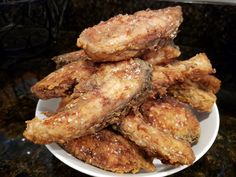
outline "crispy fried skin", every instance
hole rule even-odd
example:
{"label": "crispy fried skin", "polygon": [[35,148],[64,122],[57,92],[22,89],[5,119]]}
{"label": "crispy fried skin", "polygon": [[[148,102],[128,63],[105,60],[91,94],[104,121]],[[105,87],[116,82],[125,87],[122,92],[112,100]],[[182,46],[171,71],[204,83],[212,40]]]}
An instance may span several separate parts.
{"label": "crispy fried skin", "polygon": [[90,58],[85,54],[84,50],[78,50],[80,51],[76,51],[67,53],[53,57],[52,60],[57,64],[57,68],[60,68],[65,65],[75,61],[83,60],[87,60]]}
{"label": "crispy fried skin", "polygon": [[163,132],[156,127],[154,127],[147,123],[139,116],[131,114],[122,119],[119,128],[122,134],[127,137],[154,157],[159,158],[163,163],[175,165],[188,165],[192,164],[195,159],[195,157],[190,145],[190,144],[185,141],[175,139],[169,134]]}
{"label": "crispy fried skin", "polygon": [[175,7],[170,7],[158,10],[145,10],[137,12],[132,15],[119,15],[112,18],[105,22],[101,22],[97,25],[86,29],[81,33],[77,41],[77,46],[81,47],[85,50],[86,54],[94,60],[92,61],[116,61],[128,59],[132,57],[137,57],[143,54],[146,49],[165,43],[162,41],[167,41],[173,39],[176,35],[179,27],[183,19],[182,16],[182,11],[180,5]]}
{"label": "crispy fried skin", "polygon": [[211,112],[212,107],[213,105],[216,101],[216,97],[209,85],[209,90],[202,89],[198,82],[193,82],[190,80],[185,80],[185,82],[174,85],[169,88],[168,89],[168,94],[169,94],[173,96],[177,99],[192,106],[194,108],[201,112]]}
{"label": "crispy fried skin", "polygon": [[137,146],[122,136],[108,129],[104,129],[94,134],[81,137],[80,138],[71,140],[62,145],[68,152],[72,154],[77,158],[86,162],[87,163],[106,170],[119,173],[125,173],[130,172],[135,173],[139,172],[142,168],[149,172],[155,170],[155,166],[152,163],[152,159],[146,157],[144,152],[140,150]]}
{"label": "crispy fried skin", "polygon": [[35,84],[31,89],[32,93],[34,93],[38,98],[42,99],[46,99],[65,96],[69,94],[73,91],[73,87],[77,84],[81,82],[91,76],[96,70],[96,68],[91,61],[85,60],[78,60],[80,61],[73,62],[53,72],[40,81]]}
{"label": "crispy fried skin", "polygon": [[[63,148],[73,155],[79,159],[84,161],[89,164],[96,166],[105,170],[112,171],[118,173],[125,173],[130,172],[135,173],[139,172],[142,168],[149,172],[154,171],[156,167],[152,164],[152,158],[148,157],[145,152],[138,148],[138,146],[122,136],[108,129],[104,129],[94,134],[83,136],[79,138],[73,139],[63,144],[62,143]],[[62,98],[57,110],[57,111],[62,111],[69,102],[73,99],[70,95],[66,97]]]}
{"label": "crispy fried skin", "polygon": [[160,65],[167,64],[173,61],[178,57],[179,57],[181,53],[178,47],[173,45],[174,44],[169,44],[165,46],[158,49],[154,49],[147,52],[142,58],[146,61],[153,65]]}
{"label": "crispy fried skin", "polygon": [[165,66],[153,66],[153,77],[152,81],[154,88],[154,92],[160,95],[164,95],[168,91],[166,91],[168,87],[178,82],[179,81],[183,82],[185,79],[193,77],[194,78],[198,78],[199,76],[208,74],[213,72],[212,66],[209,60],[205,54],[204,53],[200,53],[193,57],[188,60],[182,61],[178,61],[172,64],[169,64]]}
{"label": "crispy fried skin", "polygon": [[190,143],[195,143],[197,142],[199,137],[200,137],[200,126],[199,122],[196,117],[188,107],[182,103],[181,103],[172,97],[163,97],[163,98],[156,100],[151,100],[144,103],[141,107],[141,111],[144,116],[146,121],[152,125],[154,127],[156,127],[163,131],[163,132],[168,133],[175,137],[177,139],[181,139],[189,142]]}
{"label": "crispy fried skin", "polygon": [[197,82],[200,86],[202,88],[208,91],[212,91],[215,94],[220,90],[221,82],[219,79],[212,75],[205,75],[201,77],[200,77]]}
{"label": "crispy fried skin", "polygon": [[96,132],[107,126],[108,124],[116,122],[121,117],[127,114],[129,110],[132,106],[140,105],[146,97],[151,85],[150,78],[151,80],[151,68],[145,61],[138,59],[132,59],[127,61],[112,63],[108,63],[101,66],[97,72],[88,82],[93,84],[92,86],[90,83],[88,91],[84,93],[77,98],[73,99],[69,104],[67,104],[65,109],[52,116],[42,120],[36,117],[33,120],[27,121],[27,127],[24,133],[24,136],[35,143],[46,144],[53,142],[61,142],[82,136],[83,135]]}

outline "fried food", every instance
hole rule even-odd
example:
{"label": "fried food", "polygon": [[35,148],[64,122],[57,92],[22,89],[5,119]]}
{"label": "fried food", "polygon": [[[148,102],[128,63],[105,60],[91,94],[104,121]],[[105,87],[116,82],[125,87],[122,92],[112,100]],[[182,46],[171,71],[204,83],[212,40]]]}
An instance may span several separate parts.
{"label": "fried food", "polygon": [[[173,41],[183,20],[181,7],[177,6],[158,10],[145,10],[137,12],[132,15],[119,15],[99,24],[84,30],[77,40],[77,46],[83,49],[51,58],[57,65],[58,70],[50,74],[32,87],[32,91],[38,98],[47,99],[58,97],[63,97],[56,112],[44,112],[47,118],[42,120],[37,117],[27,122],[27,126],[24,135],[28,140],[38,144],[45,144],[56,142],[77,158],[97,167],[114,172],[121,173],[131,172],[136,173],[143,169],[147,171],[154,171],[155,167],[152,162],[153,158],[159,158],[164,164],[177,165],[192,165],[195,159],[190,143],[196,143],[200,135],[200,126],[197,119],[190,109],[190,105],[200,111],[209,112],[216,99],[215,95],[220,87],[220,80],[210,74],[215,72],[209,60],[205,54],[201,53],[185,61],[178,61],[177,57],[181,54],[179,48],[174,45]],[[122,135],[105,128],[112,124]],[[187,107],[183,102],[188,103]]]}
{"label": "fried food", "polygon": [[[173,96],[177,99],[192,106],[194,108],[201,112],[211,112],[212,107],[213,105],[216,101],[216,97],[212,90],[208,90],[201,88],[201,87],[198,82],[193,82],[190,80],[185,80],[185,82],[174,85],[169,88],[168,89],[168,94],[172,95]],[[211,88],[215,90],[216,92],[215,88]]]}
{"label": "fried food", "polygon": [[[94,134],[83,136],[82,137],[73,139],[63,144],[61,144],[64,149],[75,156],[77,158],[86,162],[87,163],[106,170],[111,171],[118,173],[127,173],[129,172],[136,173],[143,169],[148,172],[153,171],[157,168],[153,165],[152,160],[154,160],[150,157],[136,145],[127,139],[120,135],[109,129],[104,129]],[[58,107],[57,111],[62,111],[65,107],[71,100],[71,95],[66,97],[62,98]]]}
{"label": "fried food", "polygon": [[197,118],[187,106],[173,98],[174,97],[163,97],[163,98],[146,102],[141,106],[141,111],[144,116],[146,121],[151,124],[151,126],[155,127],[166,133],[170,134],[177,139],[185,140],[186,141],[190,143],[196,143],[198,140],[200,136],[200,124]]}
{"label": "fried food", "polygon": [[92,135],[85,136],[75,139],[71,140],[62,145],[68,152],[72,154],[77,158],[86,162],[87,163],[106,170],[119,173],[125,173],[129,172],[136,173],[143,169],[146,171],[150,172],[155,170],[155,166],[152,163],[152,159],[147,157],[143,151],[141,150],[134,144],[122,136],[108,129],[104,129]]}
{"label": "fried food", "polygon": [[57,64],[57,68],[60,68],[65,65],[75,61],[83,60],[87,60],[90,58],[85,54],[84,50],[78,50],[80,51],[76,51],[60,55],[53,57],[52,60]]}
{"label": "fried food", "polygon": [[189,165],[193,163],[195,159],[195,157],[190,145],[190,144],[185,141],[175,139],[171,135],[161,131],[160,129],[151,125],[147,123],[138,115],[131,114],[122,119],[119,128],[122,134],[127,137],[138,145],[151,155],[151,156],[156,157],[166,164],[177,165]]}
{"label": "fried food", "polygon": [[132,15],[119,15],[112,18],[104,22],[100,22],[99,24],[89,28],[85,29],[80,35],[77,41],[77,46],[83,48],[88,56],[92,58],[93,61],[116,61],[128,59],[132,57],[137,57],[143,54],[148,48],[152,48],[158,45],[163,45],[167,41],[171,40],[176,37],[177,32],[179,27],[183,20],[182,15],[182,11],[180,6],[175,6],[157,10],[145,10],[137,12]]}
{"label": "fried food", "polygon": [[151,82],[150,83],[151,75],[151,68],[145,61],[138,59],[133,59],[120,62],[103,64],[95,74],[89,79],[87,92],[85,92],[66,105],[65,109],[48,118],[41,120],[37,117],[32,120],[25,122],[27,123],[27,127],[23,135],[29,140],[39,144],[47,144],[53,142],[61,142],[82,136],[83,135],[90,134],[100,130],[108,125],[108,124],[116,122],[121,117],[127,114],[131,107],[140,105],[147,96],[147,92],[150,90]]}
{"label": "fried food", "polygon": [[205,89],[203,90],[211,91],[215,94],[220,90],[221,82],[219,79],[212,75],[205,75],[201,77],[197,80],[197,82],[201,88]]}
{"label": "fried food", "polygon": [[167,88],[172,85],[178,82],[183,82],[185,79],[190,78],[198,78],[202,75],[206,75],[213,72],[214,71],[210,62],[206,55],[203,53],[201,53],[187,60],[183,61],[178,61],[172,64],[169,64],[165,66],[156,66],[158,65],[153,66],[153,77],[152,81],[154,88],[154,93],[156,93],[160,95],[165,95],[167,92]]}
{"label": "fried food", "polygon": [[93,62],[86,60],[78,60],[80,61],[73,62],[53,72],[40,81],[35,84],[31,89],[32,93],[34,93],[38,98],[43,99],[48,99],[52,98],[61,97],[71,94],[75,85],[90,77],[96,70],[96,66],[95,68]]}
{"label": "fried food", "polygon": [[144,54],[143,59],[153,65],[162,65],[167,64],[173,61],[178,57],[179,57],[181,53],[178,47],[172,44],[169,44],[165,46],[160,48],[151,50]]}

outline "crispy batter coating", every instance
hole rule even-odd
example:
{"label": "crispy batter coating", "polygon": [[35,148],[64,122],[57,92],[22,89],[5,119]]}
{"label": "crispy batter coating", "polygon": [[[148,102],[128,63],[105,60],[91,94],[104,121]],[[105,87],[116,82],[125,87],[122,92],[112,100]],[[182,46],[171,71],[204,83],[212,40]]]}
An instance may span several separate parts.
{"label": "crispy batter coating", "polygon": [[108,129],[104,129],[94,134],[81,137],[80,138],[71,140],[62,145],[68,152],[72,154],[77,158],[86,162],[87,163],[106,170],[119,173],[125,173],[129,172],[136,173],[143,169],[149,172],[155,170],[155,166],[152,163],[152,159],[147,157],[143,151],[139,149],[136,145],[122,136]]}
{"label": "crispy batter coating", "polygon": [[165,46],[160,48],[151,50],[144,54],[143,59],[153,65],[162,65],[167,64],[173,61],[178,57],[179,57],[181,53],[178,47],[172,44],[169,44]]}
{"label": "crispy batter coating", "polygon": [[185,79],[193,77],[194,78],[198,78],[199,76],[208,74],[213,72],[214,71],[210,62],[206,55],[203,53],[201,53],[187,60],[183,61],[178,61],[172,64],[169,64],[165,66],[156,66],[158,65],[153,66],[153,78],[152,82],[154,87],[154,92],[160,94],[158,95],[163,95],[167,93],[167,88],[172,85],[179,81],[183,82]]}
{"label": "crispy batter coating", "polygon": [[67,104],[65,109],[48,118],[41,120],[37,117],[32,120],[25,122],[27,123],[27,127],[24,133],[24,136],[35,143],[46,144],[53,142],[61,142],[82,136],[83,135],[96,132],[107,126],[108,124],[116,122],[121,117],[127,114],[131,107],[134,106],[140,105],[147,96],[147,92],[150,90],[151,82],[151,68],[145,61],[138,59],[133,59],[114,63],[107,63],[101,66],[97,72],[90,79],[87,83],[91,83],[88,90],[77,98],[73,99],[69,104]]}
{"label": "crispy batter coating", "polygon": [[145,10],[137,12],[132,15],[119,15],[112,18],[105,22],[101,22],[97,25],[86,29],[81,33],[77,41],[77,46],[81,47],[85,50],[86,54],[94,60],[92,61],[116,61],[128,59],[132,57],[137,57],[143,54],[148,48],[152,48],[157,45],[161,45],[167,41],[175,38],[179,27],[183,19],[182,16],[182,11],[180,6],[175,6],[157,10]]}
{"label": "crispy batter coating", "polygon": [[166,164],[179,165],[189,165],[193,163],[195,159],[195,157],[190,145],[190,144],[185,141],[175,139],[169,134],[161,131],[159,128],[152,126],[144,121],[140,116],[131,114],[123,118],[119,126],[121,133],[127,137],[154,157],[159,158],[162,162]]}
{"label": "crispy batter coating", "polygon": [[220,90],[221,82],[219,79],[212,75],[205,75],[201,77],[200,77],[197,82],[200,86],[202,88],[206,90],[211,91],[215,94]]}
{"label": "crispy batter coating", "polygon": [[[216,99],[215,93],[220,89],[220,80],[210,74],[215,72],[209,60],[205,54],[201,53],[185,61],[175,61],[180,54],[179,48],[174,45],[173,41],[183,20],[181,7],[177,6],[156,10],[147,10],[139,11],[131,15],[119,15],[84,30],[77,40],[77,46],[83,49],[51,58],[59,69],[49,75],[34,85],[31,90],[38,98],[45,99],[63,97],[56,113],[45,112],[47,118],[43,120],[36,117],[26,122],[27,126],[23,134],[29,140],[38,144],[46,144],[54,142],[60,143],[63,148],[76,157],[90,164],[109,171],[120,173],[125,173],[129,172],[136,173],[143,169],[147,171],[154,171],[155,167],[152,162],[153,158],[159,158],[164,164],[177,165],[192,165],[195,159],[190,143],[195,143],[200,135],[200,126],[198,120],[188,107],[179,101],[187,103],[200,111],[209,112]],[[122,135],[107,128],[107,126],[113,124]],[[159,96],[158,100],[152,99]],[[167,94],[173,97],[166,96]]]}
{"label": "crispy batter coating", "polygon": [[96,68],[92,62],[87,60],[78,60],[80,61],[73,62],[51,73],[43,79],[35,84],[31,89],[32,93],[34,93],[38,98],[42,99],[46,99],[65,96],[69,94],[73,91],[73,87],[77,84],[85,80],[93,74],[96,70]]}
{"label": "crispy batter coating", "polygon": [[211,112],[212,107],[213,105],[216,101],[216,97],[212,90],[206,90],[202,88],[201,87],[198,82],[193,82],[190,80],[185,80],[185,82],[181,83],[171,86],[168,90],[168,94],[169,94],[173,96],[182,102],[186,103],[190,105],[194,108],[201,112]]}
{"label": "crispy batter coating", "polygon": [[160,99],[148,101],[141,106],[141,111],[144,116],[146,121],[152,125],[154,127],[156,127],[163,131],[163,132],[168,133],[175,137],[177,139],[181,139],[189,142],[190,143],[195,143],[197,142],[199,137],[200,137],[200,124],[197,118],[187,106],[182,103],[181,103],[172,97],[164,97]]}
{"label": "crispy batter coating", "polygon": [[90,58],[85,54],[84,50],[78,50],[80,51],[76,51],[67,53],[53,57],[52,60],[57,64],[57,68],[60,68],[65,65],[75,61],[82,60],[87,60]]}
{"label": "crispy batter coating", "polygon": [[[145,152],[138,148],[138,146],[122,136],[109,129],[104,129],[94,134],[83,136],[79,138],[73,139],[63,144],[62,143],[63,148],[73,155],[79,159],[84,161],[87,163],[106,170],[111,171],[118,173],[125,173],[129,172],[136,173],[143,169],[149,172],[154,171],[156,167],[152,164],[152,158],[148,156]],[[69,102],[73,99],[70,95],[62,98],[57,110],[57,111],[62,111]]]}

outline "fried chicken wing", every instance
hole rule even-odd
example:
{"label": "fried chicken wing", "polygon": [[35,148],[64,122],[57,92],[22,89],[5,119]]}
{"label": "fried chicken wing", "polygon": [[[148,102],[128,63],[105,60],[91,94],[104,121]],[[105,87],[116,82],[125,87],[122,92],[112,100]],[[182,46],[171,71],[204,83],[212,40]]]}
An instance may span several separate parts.
{"label": "fried chicken wing", "polygon": [[152,159],[147,157],[143,151],[141,150],[134,144],[122,136],[108,129],[104,129],[94,134],[85,136],[75,139],[69,141],[62,145],[68,152],[72,154],[77,158],[86,162],[87,163],[106,170],[119,173],[125,173],[130,172],[135,173],[139,172],[142,168],[149,172],[155,170],[155,166],[152,163]]}
{"label": "fried chicken wing", "polygon": [[97,25],[86,29],[81,33],[77,41],[77,46],[82,47],[85,51],[87,55],[93,59],[93,61],[116,61],[128,59],[132,57],[137,57],[141,55],[149,48],[151,48],[157,45],[161,45],[167,41],[174,39],[176,35],[179,27],[183,19],[180,5],[175,7],[170,7],[158,10],[145,10],[137,12],[132,15],[119,15],[112,18],[105,22],[101,22]]}
{"label": "fried chicken wing", "polygon": [[57,68],[60,68],[65,65],[75,61],[83,60],[87,60],[90,58],[85,54],[84,50],[78,50],[80,51],[76,51],[68,53],[67,53],[53,57],[52,60],[57,64]]}
{"label": "fried chicken wing", "polygon": [[122,119],[119,128],[122,134],[127,137],[134,142],[139,146],[149,153],[150,156],[156,157],[162,161],[163,163],[175,165],[188,165],[192,164],[195,159],[195,157],[190,145],[190,144],[185,141],[175,139],[171,135],[161,131],[158,127],[154,127],[147,123],[139,116],[131,114]]}
{"label": "fried chicken wing", "polygon": [[146,61],[153,65],[160,65],[167,64],[173,61],[178,57],[179,57],[181,53],[178,47],[173,45],[174,44],[169,44],[165,46],[158,49],[153,49],[147,52],[142,58]]}
{"label": "fried chicken wing", "polygon": [[155,100],[151,100],[144,103],[141,107],[141,111],[144,116],[146,121],[152,125],[150,126],[156,127],[166,133],[170,134],[177,139],[181,139],[189,142],[190,143],[195,143],[197,142],[199,137],[200,137],[200,124],[197,118],[187,106],[173,98],[174,97],[163,97],[163,98]]}
{"label": "fried chicken wing", "polygon": [[87,60],[78,60],[80,61],[73,62],[53,72],[40,81],[35,84],[31,89],[32,93],[34,93],[38,98],[42,99],[46,99],[65,96],[69,94],[73,91],[74,86],[80,82],[81,82],[91,76],[96,70],[96,68],[92,62]]}
{"label": "fried chicken wing", "polygon": [[192,106],[194,108],[201,112],[211,112],[212,107],[213,105],[216,101],[216,97],[212,90],[206,90],[202,88],[201,88],[199,84],[190,80],[185,80],[185,82],[174,85],[169,88],[168,89],[168,94],[172,95],[173,96],[177,99]]}
{"label": "fried chicken wing", "polygon": [[41,120],[37,117],[32,120],[25,122],[27,123],[27,127],[24,133],[24,136],[35,143],[44,144],[55,142],[61,142],[82,136],[83,135],[90,134],[100,130],[108,125],[108,124],[116,122],[119,118],[127,114],[129,110],[132,106],[140,105],[147,96],[151,85],[150,78],[151,80],[151,68],[145,61],[138,59],[132,59],[120,62],[103,64],[96,73],[92,76],[88,82],[89,83],[89,88],[86,92],[74,99],[69,103],[67,104],[65,109],[48,118]]}
{"label": "fried chicken wing", "polygon": [[158,95],[163,95],[167,93],[167,88],[172,85],[179,81],[183,82],[185,79],[193,77],[193,78],[197,78],[201,76],[201,75],[205,75],[213,72],[214,71],[210,62],[206,55],[204,53],[200,53],[193,57],[188,60],[182,61],[178,61],[172,64],[169,64],[165,66],[153,66],[153,77],[152,81],[154,88],[154,92],[160,94]]}

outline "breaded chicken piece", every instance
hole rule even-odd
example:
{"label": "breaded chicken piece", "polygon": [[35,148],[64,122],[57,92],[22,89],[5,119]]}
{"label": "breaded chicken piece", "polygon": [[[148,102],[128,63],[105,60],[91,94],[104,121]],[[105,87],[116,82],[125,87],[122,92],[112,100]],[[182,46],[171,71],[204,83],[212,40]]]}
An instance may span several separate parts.
{"label": "breaded chicken piece", "polygon": [[[108,129],[104,129],[92,135],[88,135],[78,138],[74,139],[62,144],[62,147],[77,158],[84,161],[89,164],[96,166],[105,170],[111,171],[119,173],[125,173],[129,172],[136,173],[143,169],[149,172],[154,171],[156,167],[152,164],[152,158],[148,157],[145,152],[138,148],[138,146],[122,136]],[[62,98],[58,107],[57,112],[63,110],[67,104],[71,101],[71,96],[66,97]]]}
{"label": "breaded chicken piece", "polygon": [[95,133],[108,125],[115,122],[128,113],[131,107],[140,105],[147,96],[147,92],[149,92],[151,85],[150,78],[151,80],[151,68],[145,61],[138,59],[132,59],[114,63],[107,63],[101,66],[97,72],[89,79],[88,83],[89,89],[77,98],[73,99],[69,104],[67,104],[65,109],[46,119],[42,120],[36,117],[33,120],[27,121],[27,127],[23,135],[29,140],[39,144],[46,144],[54,142],[62,142],[88,134]]}
{"label": "breaded chicken piece", "polygon": [[172,64],[169,64],[165,66],[156,66],[158,65],[153,66],[153,77],[152,81],[154,88],[154,93],[156,93],[160,95],[165,95],[168,87],[178,82],[183,82],[185,79],[190,78],[198,78],[202,75],[205,75],[213,72],[214,71],[210,62],[206,55],[203,53],[201,53],[187,60],[183,61],[178,61]]}
{"label": "breaded chicken piece", "polygon": [[190,144],[185,141],[179,140],[176,139],[169,134],[164,132],[160,129],[149,124],[144,121],[141,116],[131,114],[123,118],[119,126],[119,129],[122,134],[127,137],[134,142],[141,148],[142,148],[152,156],[156,157],[166,164],[177,165],[189,165],[193,163],[195,159],[195,156],[191,148]]}
{"label": "breaded chicken piece", "polygon": [[212,75],[205,75],[203,76],[199,78],[198,77],[197,83],[200,85],[198,86],[208,91],[212,91],[215,94],[220,90],[221,82],[219,79]]}
{"label": "breaded chicken piece", "polygon": [[83,60],[87,60],[90,58],[85,54],[84,50],[79,50],[77,51],[72,52],[68,53],[67,53],[53,57],[52,60],[57,64],[57,68],[60,68],[65,65],[75,61]]}
{"label": "breaded chicken piece", "polygon": [[187,106],[173,98],[174,97],[165,97],[155,100],[151,100],[144,103],[141,107],[141,111],[144,116],[146,121],[152,125],[150,126],[156,127],[162,131],[170,134],[177,139],[181,139],[189,142],[190,143],[196,143],[198,140],[200,136],[200,124],[197,118]]}
{"label": "breaded chicken piece", "polygon": [[181,6],[177,6],[175,7],[170,7],[158,10],[145,10],[137,12],[132,15],[119,15],[112,18],[104,22],[100,22],[99,24],[89,28],[85,29],[80,35],[77,41],[77,46],[82,47],[85,51],[87,55],[93,59],[93,61],[116,61],[128,59],[132,57],[137,57],[143,54],[148,48],[152,48],[157,45],[163,45],[167,41],[171,40],[175,38],[178,30],[178,28],[183,20]]}
{"label": "breaded chicken piece", "polygon": [[95,68],[93,62],[86,60],[78,60],[80,61],[73,62],[51,73],[43,79],[35,84],[31,89],[32,93],[34,93],[38,98],[43,99],[48,99],[58,97],[62,97],[72,93],[74,86],[84,80],[87,80],[96,70],[96,66]]}
{"label": "breaded chicken piece", "polygon": [[168,94],[172,95],[173,96],[177,99],[192,106],[194,108],[201,112],[211,112],[212,107],[214,103],[215,103],[217,98],[216,97],[212,90],[206,90],[202,88],[201,87],[197,82],[193,82],[190,80],[185,80],[185,82],[174,85],[168,88]]}
{"label": "breaded chicken piece", "polygon": [[165,46],[160,48],[151,50],[144,54],[143,59],[153,65],[160,65],[167,64],[173,61],[178,57],[179,57],[181,53],[178,47],[173,45],[174,44],[169,44]]}
{"label": "breaded chicken piece", "polygon": [[152,159],[147,157],[143,151],[139,149],[136,145],[122,136],[108,129],[104,129],[94,134],[81,137],[80,138],[71,140],[62,145],[65,149],[67,151],[73,155],[77,158],[87,163],[106,170],[118,173],[125,173],[129,172],[136,173],[143,169],[146,171],[150,172],[155,170],[155,167],[152,162]]}

